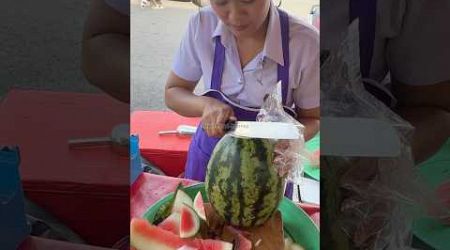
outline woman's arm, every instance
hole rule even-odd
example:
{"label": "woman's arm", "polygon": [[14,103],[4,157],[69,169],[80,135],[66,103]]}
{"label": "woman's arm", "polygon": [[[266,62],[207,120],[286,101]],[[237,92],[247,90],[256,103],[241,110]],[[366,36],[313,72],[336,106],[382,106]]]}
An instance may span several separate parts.
{"label": "woman's arm", "polygon": [[106,4],[104,0],[92,0],[85,27],[82,43],[82,69],[89,82],[121,101],[129,103],[130,99],[130,66],[129,16],[121,14]]}
{"label": "woman's arm", "polygon": [[297,120],[305,126],[304,135],[305,142],[311,139],[319,130],[320,126],[320,109],[318,106],[317,108],[309,109],[297,109]]}
{"label": "woman's arm", "polygon": [[183,116],[192,117],[201,117],[205,106],[207,104],[209,97],[198,96],[193,93],[195,87],[197,82],[188,81],[178,76],[173,72],[171,71],[167,80],[165,88],[165,102],[168,107],[177,113]]}

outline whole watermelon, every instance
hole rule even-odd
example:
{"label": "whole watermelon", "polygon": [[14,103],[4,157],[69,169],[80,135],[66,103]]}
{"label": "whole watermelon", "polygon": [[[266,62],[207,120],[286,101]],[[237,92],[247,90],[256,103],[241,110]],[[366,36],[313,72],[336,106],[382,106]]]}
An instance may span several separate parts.
{"label": "whole watermelon", "polygon": [[215,148],[209,162],[205,182],[205,186],[209,200],[218,215],[220,216],[229,224],[240,227],[251,227],[260,225],[267,221],[276,210],[283,196],[284,184],[283,179],[278,176],[275,168],[272,164],[274,156],[274,142],[266,139],[255,139],[237,138],[230,135],[225,135],[218,143]]}

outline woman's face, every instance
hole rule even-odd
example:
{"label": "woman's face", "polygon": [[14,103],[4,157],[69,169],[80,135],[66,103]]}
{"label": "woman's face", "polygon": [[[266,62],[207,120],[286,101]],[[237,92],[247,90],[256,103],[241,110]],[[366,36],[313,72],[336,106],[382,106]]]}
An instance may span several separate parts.
{"label": "woman's face", "polygon": [[271,0],[210,0],[212,8],[221,20],[236,37],[246,37],[251,36],[258,32],[264,23],[267,17]]}

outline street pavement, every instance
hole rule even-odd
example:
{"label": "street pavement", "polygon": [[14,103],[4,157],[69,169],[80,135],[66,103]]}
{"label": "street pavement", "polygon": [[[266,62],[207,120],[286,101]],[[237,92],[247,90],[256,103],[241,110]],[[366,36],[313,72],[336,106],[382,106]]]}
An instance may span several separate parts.
{"label": "street pavement", "polygon": [[43,0],[33,3],[11,0],[7,0],[1,3],[3,8],[0,14],[0,48],[0,77],[1,81],[0,88],[0,100],[12,88],[39,89],[82,92],[97,92],[100,91],[88,83],[83,74],[80,67],[81,49],[81,38],[89,4],[88,0],[79,1],[63,0]]}

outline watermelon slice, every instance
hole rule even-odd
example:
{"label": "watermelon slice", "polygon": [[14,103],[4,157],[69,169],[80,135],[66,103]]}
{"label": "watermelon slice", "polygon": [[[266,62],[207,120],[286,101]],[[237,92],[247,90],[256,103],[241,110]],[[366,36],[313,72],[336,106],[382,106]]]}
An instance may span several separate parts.
{"label": "watermelon slice", "polygon": [[177,249],[178,250],[198,250],[200,249],[188,246],[184,245],[186,246],[183,246]]}
{"label": "watermelon slice", "polygon": [[233,250],[233,244],[227,242],[216,240],[201,240],[200,242],[201,246],[200,250]]}
{"label": "watermelon slice", "polygon": [[180,214],[180,226],[179,230],[181,239],[182,238],[187,238],[192,237],[196,235],[200,228],[200,220],[196,212],[190,206],[186,204],[182,204]]}
{"label": "watermelon slice", "polygon": [[130,226],[130,240],[131,246],[139,250],[179,250],[180,248],[186,250],[232,250],[233,244],[217,240],[186,239],[182,239],[178,236],[172,233],[149,223],[147,220],[138,218],[132,218]]}
{"label": "watermelon slice", "polygon": [[164,230],[156,226],[150,224],[147,220],[143,219],[134,218],[131,220],[130,231],[130,242],[132,246],[140,250],[175,250],[185,245],[184,241],[176,235],[170,232]]}
{"label": "watermelon slice", "polygon": [[175,198],[172,209],[172,213],[179,213],[183,204],[186,204],[192,208],[193,202],[191,198],[182,188],[178,188],[175,194]]}
{"label": "watermelon slice", "polygon": [[157,226],[165,230],[173,233],[177,235],[179,235],[180,221],[180,214],[178,213],[173,213],[162,222]]}
{"label": "watermelon slice", "polygon": [[206,215],[205,211],[204,204],[201,192],[198,192],[195,197],[193,203],[193,207],[195,211],[202,220],[206,221]]}
{"label": "watermelon slice", "polygon": [[165,219],[171,214],[173,201],[162,205],[161,205],[155,214],[154,220],[154,224],[158,224],[162,222]]}

